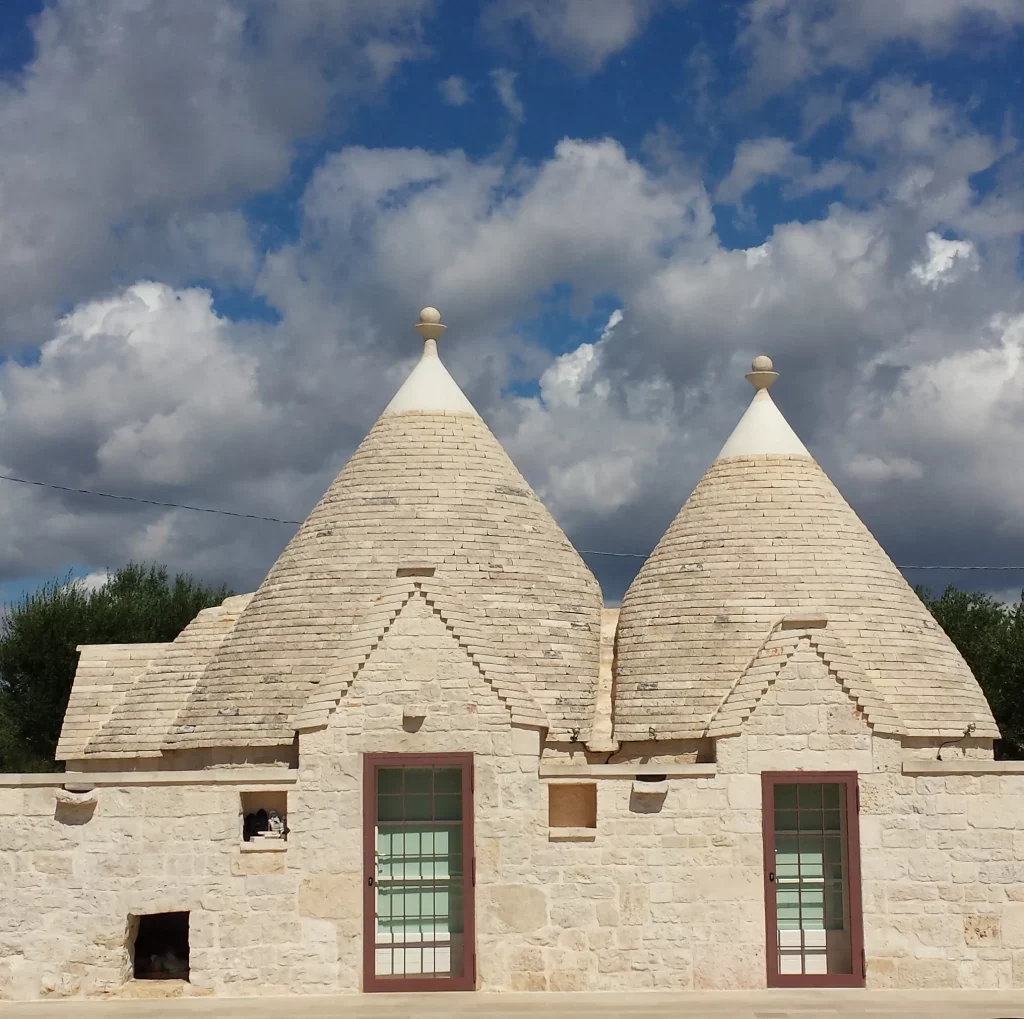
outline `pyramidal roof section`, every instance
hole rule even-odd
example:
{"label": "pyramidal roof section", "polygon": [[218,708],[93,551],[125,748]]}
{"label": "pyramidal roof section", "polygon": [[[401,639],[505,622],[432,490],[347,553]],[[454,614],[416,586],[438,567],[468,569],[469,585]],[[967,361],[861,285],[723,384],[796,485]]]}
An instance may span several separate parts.
{"label": "pyramidal roof section", "polygon": [[415,328],[424,339],[424,350],[420,361],[384,410],[383,415],[391,415],[411,411],[465,413],[480,416],[445,367],[438,356],[436,341],[447,328],[440,321],[440,313],[434,307],[426,307],[421,311],[419,322]]}
{"label": "pyramidal roof section", "polygon": [[716,458],[718,460],[736,456],[765,455],[780,455],[811,456],[806,448],[770,397],[768,390],[778,377],[770,358],[762,355],[754,359],[751,372],[745,376],[757,390],[751,403]]}

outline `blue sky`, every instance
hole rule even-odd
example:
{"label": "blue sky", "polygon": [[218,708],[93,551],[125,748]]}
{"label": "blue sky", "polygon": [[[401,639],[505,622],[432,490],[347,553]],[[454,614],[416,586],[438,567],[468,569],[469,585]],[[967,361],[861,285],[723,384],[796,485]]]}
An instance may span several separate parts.
{"label": "blue sky", "polygon": [[[1024,565],[1023,219],[1024,8],[1014,0],[754,0],[717,4],[663,0],[313,0],[297,5],[239,0],[108,0],[94,4],[0,3],[0,343],[0,473],[72,487],[297,519],[307,513],[398,385],[416,349],[408,325],[422,304],[437,303],[450,326],[442,356],[579,548],[650,550],[744,410],[743,367],[762,350],[777,360],[779,406],[899,564]],[[291,533],[290,527],[142,507],[1,482],[0,601],[71,570],[84,577],[130,560],[154,560],[242,590],[256,586]],[[1024,572],[907,573],[938,588],[952,581],[1013,598]],[[592,558],[609,600],[618,598],[640,560]]]}

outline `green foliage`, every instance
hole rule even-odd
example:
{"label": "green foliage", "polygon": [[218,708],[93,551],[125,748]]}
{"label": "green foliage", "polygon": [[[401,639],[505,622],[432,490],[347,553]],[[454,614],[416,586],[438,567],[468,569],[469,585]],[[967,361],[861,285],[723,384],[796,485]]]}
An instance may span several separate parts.
{"label": "green foliage", "polygon": [[99,590],[90,591],[68,579],[52,581],[8,609],[0,627],[0,771],[38,771],[61,770],[53,759],[78,662],[77,646],[85,644],[171,642],[202,609],[221,603],[230,593],[226,587],[210,588],[180,574],[170,583],[166,567],[130,564],[116,571]]}
{"label": "green foliage", "polygon": [[981,685],[1003,737],[996,744],[996,757],[1004,759],[1024,759],[1024,593],[1016,605],[1008,606],[982,593],[961,591],[949,586],[938,599],[919,586],[917,593],[959,650]]}

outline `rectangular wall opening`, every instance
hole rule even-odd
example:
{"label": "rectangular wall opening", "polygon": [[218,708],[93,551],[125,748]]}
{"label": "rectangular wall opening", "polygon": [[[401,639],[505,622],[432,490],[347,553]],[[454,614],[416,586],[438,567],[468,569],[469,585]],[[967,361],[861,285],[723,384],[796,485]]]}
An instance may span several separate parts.
{"label": "rectangular wall opening", "polygon": [[549,804],[549,828],[582,828],[597,829],[597,790],[596,783],[580,784],[569,784],[553,783],[548,786]]}
{"label": "rectangular wall opening", "polygon": [[766,773],[763,777],[764,803],[766,920],[769,986],[859,986],[863,985],[862,931],[855,773]]}
{"label": "rectangular wall opening", "polygon": [[378,754],[365,755],[364,818],[364,990],[373,991],[471,990],[475,986],[473,808],[472,755],[455,753],[434,755]]}
{"label": "rectangular wall opening", "polygon": [[130,919],[129,928],[135,931],[129,949],[132,962],[132,976],[138,980],[189,980],[189,912],[183,911],[139,915]]}
{"label": "rectangular wall opening", "polygon": [[279,843],[287,840],[287,792],[279,790],[241,792],[242,838],[244,842],[251,842],[255,844]]}

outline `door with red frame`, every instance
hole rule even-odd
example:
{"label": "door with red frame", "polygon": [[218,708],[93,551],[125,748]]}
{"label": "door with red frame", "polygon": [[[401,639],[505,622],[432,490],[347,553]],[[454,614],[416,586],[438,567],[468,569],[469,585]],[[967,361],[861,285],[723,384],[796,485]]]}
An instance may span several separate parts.
{"label": "door with red frame", "polygon": [[775,772],[762,774],[767,974],[768,986],[791,987],[864,986],[864,968],[858,813],[858,789],[856,772]]}
{"label": "door with red frame", "polygon": [[473,806],[473,755],[468,753],[443,754],[364,754],[364,829],[363,988],[367,991],[473,990],[475,985]]}

